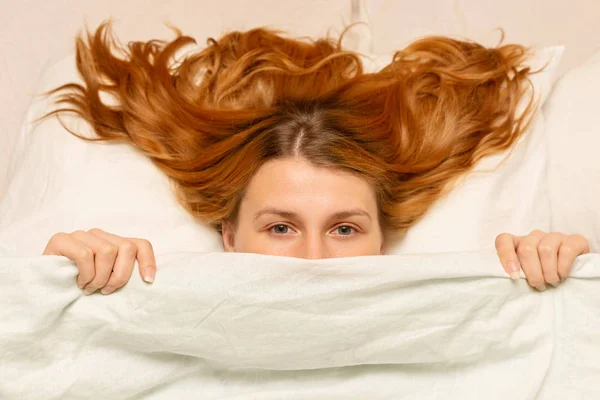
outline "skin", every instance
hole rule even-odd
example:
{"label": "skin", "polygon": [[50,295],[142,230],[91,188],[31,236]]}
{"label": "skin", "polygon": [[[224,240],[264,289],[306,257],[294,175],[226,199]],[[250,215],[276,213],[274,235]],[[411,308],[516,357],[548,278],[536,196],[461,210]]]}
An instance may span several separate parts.
{"label": "skin", "polygon": [[[229,222],[223,223],[223,244],[226,251],[266,254],[312,259],[344,257],[380,254],[384,252],[384,236],[378,220],[378,209],[375,191],[367,181],[348,172],[317,167],[300,158],[270,160],[261,167],[250,181],[240,207],[236,226]],[[346,211],[347,215],[335,215]]]}
{"label": "skin", "polygon": [[[236,224],[225,221],[223,225],[223,245],[227,252],[243,252],[316,259],[384,254],[385,238],[377,217],[378,210],[375,192],[368,182],[348,172],[317,167],[300,158],[281,158],[264,163],[249,182],[241,203]],[[109,294],[124,286],[130,279],[137,258],[142,279],[152,284],[156,273],[156,263],[152,246],[147,240],[138,238],[125,238],[96,229],[86,231],[76,231],[69,234],[59,233],[51,238],[43,254],[62,255],[74,261],[79,269],[78,284],[88,295],[100,289],[102,294]],[[530,286],[542,291],[549,285],[556,286],[566,279],[576,257],[589,252],[588,241],[580,235],[567,235],[556,232],[547,233],[537,230],[525,236],[503,233],[497,236],[495,244],[501,264],[512,279],[518,279],[522,269]]]}

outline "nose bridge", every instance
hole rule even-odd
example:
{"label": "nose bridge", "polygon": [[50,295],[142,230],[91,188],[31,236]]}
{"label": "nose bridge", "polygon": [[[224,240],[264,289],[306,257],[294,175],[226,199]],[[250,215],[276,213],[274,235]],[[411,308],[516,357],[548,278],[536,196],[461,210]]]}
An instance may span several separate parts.
{"label": "nose bridge", "polygon": [[325,238],[317,232],[307,232],[305,237],[304,250],[304,258],[309,259],[318,259],[327,258],[327,251],[326,247]]}

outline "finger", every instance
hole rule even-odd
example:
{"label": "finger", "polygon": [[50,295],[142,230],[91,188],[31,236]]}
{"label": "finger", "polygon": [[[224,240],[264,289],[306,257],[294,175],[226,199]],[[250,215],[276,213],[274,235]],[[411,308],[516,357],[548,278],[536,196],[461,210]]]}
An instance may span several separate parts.
{"label": "finger", "polygon": [[138,250],[137,246],[131,241],[122,237],[97,229],[93,229],[88,232],[93,234],[115,245],[118,249],[117,256],[115,260],[112,272],[106,284],[101,291],[102,294],[109,294],[122,287],[127,284],[132,274],[134,268],[134,264]]}
{"label": "finger", "polygon": [[139,267],[139,271],[144,281],[151,283],[154,281],[157,268],[156,263],[155,256],[153,248],[151,244],[148,240],[136,238],[127,238],[134,242],[138,248],[138,252],[137,256]]}
{"label": "finger", "polygon": [[529,285],[540,291],[544,291],[546,288],[544,277],[538,251],[538,245],[545,233],[538,231],[534,231],[522,239],[517,249],[517,254],[523,270],[527,278]]}
{"label": "finger", "polygon": [[80,241],[68,234],[64,233],[56,233],[50,240],[43,253],[45,255],[57,255],[64,256],[75,262],[79,272],[77,279],[78,287],[82,288],[95,278],[95,258],[93,250],[84,243]]}
{"label": "finger", "polygon": [[520,274],[521,268],[516,251],[516,249],[521,239],[521,237],[506,233],[502,233],[496,237],[495,246],[501,262],[506,272],[510,275],[511,279],[515,280],[520,278]]}
{"label": "finger", "polygon": [[117,246],[91,233],[79,230],[72,233],[71,235],[85,244],[92,249],[95,255],[95,278],[85,286],[85,294],[90,294],[102,287],[105,286],[112,272],[118,252]]}
{"label": "finger", "polygon": [[557,264],[558,266],[558,255],[559,249],[566,237],[564,234],[554,232],[546,235],[541,239],[538,245],[538,253],[542,268],[542,270],[545,282],[555,287],[559,285],[561,281],[558,271]]}
{"label": "finger", "polygon": [[575,259],[578,255],[586,254],[590,252],[589,244],[586,238],[580,235],[571,235],[566,237],[559,249],[558,256],[558,274],[563,282],[568,276]]}

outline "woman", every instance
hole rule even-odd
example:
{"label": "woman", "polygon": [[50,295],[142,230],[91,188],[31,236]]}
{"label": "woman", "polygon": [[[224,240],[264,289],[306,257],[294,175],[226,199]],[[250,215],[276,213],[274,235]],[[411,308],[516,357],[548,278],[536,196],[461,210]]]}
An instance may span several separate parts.
{"label": "woman", "polygon": [[[140,149],[172,180],[179,202],[200,221],[207,221],[222,233],[224,250],[309,258],[318,258],[384,254],[387,237],[405,232],[449,189],[451,181],[470,170],[479,159],[509,148],[526,130],[535,110],[531,100],[520,115],[516,106],[523,101],[531,71],[523,65],[527,53],[521,45],[507,45],[489,50],[477,44],[440,37],[423,38],[397,53],[392,63],[378,73],[364,74],[359,56],[326,39],[308,43],[282,37],[265,29],[229,33],[217,41],[210,39],[206,48],[173,63],[175,53],[195,40],[181,35],[169,43],[155,41],[130,43],[124,60],[114,55],[113,48],[125,51],[113,42],[106,22],[92,35],[77,40],[77,64],[85,85],[69,84],[51,91],[65,107],[48,113],[75,112],[90,123],[99,137],[82,139],[128,142]],[[75,260],[79,269],[78,284],[89,294],[99,289],[106,295],[128,283],[136,257],[144,280],[153,282],[156,267],[151,245],[144,239],[120,237],[98,229],[53,235],[43,254],[60,254]],[[585,237],[535,231],[524,237],[503,233],[495,239],[501,265],[515,279],[522,267],[530,284],[540,291],[565,279],[576,256],[590,251]]]}

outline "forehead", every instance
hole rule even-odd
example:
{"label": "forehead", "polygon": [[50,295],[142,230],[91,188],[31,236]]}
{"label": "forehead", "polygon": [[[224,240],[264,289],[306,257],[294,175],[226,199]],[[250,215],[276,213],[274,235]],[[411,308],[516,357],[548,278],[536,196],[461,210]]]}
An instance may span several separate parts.
{"label": "forehead", "polygon": [[320,211],[335,211],[333,209],[361,207],[370,213],[376,214],[377,208],[375,191],[368,181],[350,172],[336,169],[316,166],[301,158],[294,157],[271,160],[262,165],[252,178],[246,190],[244,200],[245,208],[254,210],[265,206],[282,207],[293,210],[299,213],[304,212],[318,213]]}

